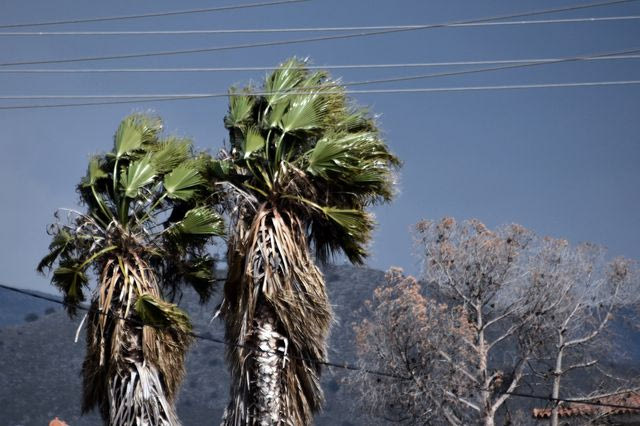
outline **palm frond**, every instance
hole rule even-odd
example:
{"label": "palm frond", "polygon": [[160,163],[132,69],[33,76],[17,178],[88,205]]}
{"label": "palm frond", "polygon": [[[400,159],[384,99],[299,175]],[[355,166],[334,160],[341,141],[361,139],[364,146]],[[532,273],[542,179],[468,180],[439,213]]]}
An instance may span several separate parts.
{"label": "palm frond", "polygon": [[273,106],[288,96],[287,92],[293,90],[303,79],[307,72],[302,66],[305,63],[293,58],[280,65],[280,67],[269,75],[266,79],[264,89],[268,93],[265,97],[269,105]]}
{"label": "palm frond", "polygon": [[152,182],[156,175],[156,171],[151,162],[151,156],[147,155],[141,159],[130,163],[128,167],[124,168],[121,178],[122,189],[126,197],[133,198],[137,197],[140,189],[144,186]]}
{"label": "palm frond", "polygon": [[250,158],[251,154],[264,148],[265,144],[265,139],[261,134],[258,128],[254,127],[249,127],[246,132],[242,149],[244,159]]}
{"label": "palm frond", "polygon": [[173,198],[187,201],[191,199],[195,193],[198,187],[204,183],[204,180],[193,164],[186,163],[182,163],[164,177],[164,186],[169,198]]}
{"label": "palm frond", "polygon": [[191,141],[186,139],[170,138],[163,141],[156,146],[152,155],[152,164],[158,173],[168,173],[180,164],[186,161],[190,158],[190,152],[192,145]]}
{"label": "palm frond", "polygon": [[103,170],[98,156],[93,156],[90,160],[88,167],[87,174],[82,183],[85,186],[90,187],[95,185],[98,180],[108,177],[108,173]]}
{"label": "palm frond", "polygon": [[129,117],[122,121],[117,130],[115,137],[115,148],[114,153],[116,158],[120,158],[124,155],[132,151],[141,147],[143,140],[143,132],[135,123],[135,117]]}
{"label": "palm frond", "polygon": [[255,102],[253,97],[248,95],[239,95],[237,91],[232,87],[229,91],[229,111],[224,120],[226,127],[239,127],[244,121],[248,119]]}
{"label": "palm frond", "polygon": [[144,323],[154,327],[162,328],[165,327],[173,327],[183,333],[189,333],[192,329],[191,323],[186,313],[174,304],[166,302],[148,292],[139,296],[135,303],[135,308],[136,312]]}
{"label": "palm frond", "polygon": [[224,223],[222,218],[214,211],[206,207],[196,207],[196,208],[189,210],[181,221],[175,224],[171,231],[173,234],[185,235],[218,236],[224,234]]}
{"label": "palm frond", "polygon": [[355,209],[342,209],[330,207],[323,207],[322,210],[325,214],[328,217],[338,225],[345,229],[352,238],[360,238],[360,236],[368,234],[373,226],[373,220],[369,214],[361,210]]}
{"label": "palm frond", "polygon": [[290,102],[288,110],[283,116],[279,125],[284,133],[302,130],[309,130],[321,127],[327,112],[325,108],[327,99],[316,91],[308,94],[300,94],[295,96]]}
{"label": "palm frond", "polygon": [[64,295],[64,299],[68,312],[73,315],[77,304],[85,300],[83,289],[88,283],[88,278],[79,261],[75,259],[66,259],[61,261],[58,267],[54,270],[52,278],[52,283],[62,291]]}

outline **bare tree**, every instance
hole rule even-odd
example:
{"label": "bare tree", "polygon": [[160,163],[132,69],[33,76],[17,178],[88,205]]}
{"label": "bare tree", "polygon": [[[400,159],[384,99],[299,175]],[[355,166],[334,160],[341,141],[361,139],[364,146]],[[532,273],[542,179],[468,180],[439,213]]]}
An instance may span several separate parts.
{"label": "bare tree", "polygon": [[[619,258],[607,263],[604,248],[591,244],[582,244],[575,247],[570,246],[567,241],[550,238],[541,239],[530,259],[527,287],[532,291],[547,295],[555,300],[552,308],[538,318],[547,359],[551,361],[550,376],[552,397],[554,401],[551,411],[551,426],[557,426],[560,405],[557,401],[561,397],[568,399],[594,399],[613,396],[637,388],[633,383],[627,383],[628,388],[621,389],[619,380],[609,380],[607,385],[601,379],[596,392],[570,395],[561,391],[561,386],[572,376],[588,374],[593,378],[612,379],[612,376],[602,376],[596,368],[603,353],[599,345],[607,345],[604,334],[616,307],[628,301],[633,292],[629,291],[637,281],[630,261]],[[623,291],[627,296],[626,301],[620,300],[619,296]]]}
{"label": "bare tree", "polygon": [[444,359],[451,357],[450,365],[461,369],[478,391],[468,406],[485,426],[494,426],[496,414],[500,408],[522,382],[530,359],[537,355],[539,330],[538,323],[531,320],[538,314],[546,312],[552,302],[542,293],[531,292],[522,284],[527,274],[525,257],[532,234],[520,225],[507,225],[492,231],[479,221],[473,220],[458,223],[452,218],[447,217],[438,222],[422,221],[416,227],[419,246],[424,254],[424,278],[441,294],[460,304],[472,331],[472,337],[465,340],[465,350],[471,353],[475,362],[465,366],[458,365],[450,354],[441,354]]}
{"label": "bare tree", "polygon": [[[414,278],[405,278],[397,269],[388,272],[386,285],[376,289],[373,300],[367,304],[370,316],[356,326],[360,359],[366,367],[391,372],[388,377],[374,377],[364,372],[353,379],[361,391],[363,404],[369,413],[388,421],[431,424],[472,424],[494,425],[498,412],[507,420],[506,403],[522,385],[548,389],[553,399],[581,400],[608,397],[639,389],[633,380],[620,381],[597,364],[607,355],[603,349],[612,343],[605,335],[614,313],[620,306],[638,301],[638,275],[635,263],[622,259],[606,262],[604,249],[592,244],[570,246],[567,241],[550,238],[540,238],[517,224],[490,230],[477,219],[458,223],[450,217],[436,222],[422,221],[416,227],[417,241],[423,257],[423,278],[432,295],[429,299]],[[557,425],[558,407],[555,403],[551,423]],[[574,388],[579,380],[581,394],[567,389]],[[534,383],[534,377],[543,377],[543,383]],[[591,381],[585,386],[584,372]]]}
{"label": "bare tree", "polygon": [[[468,405],[476,405],[469,400],[475,390],[470,385],[464,371],[473,360],[472,354],[465,350],[464,340],[471,339],[472,331],[461,309],[451,309],[424,296],[419,283],[412,277],[404,277],[401,270],[391,268],[386,275],[386,284],[376,289],[372,300],[366,302],[367,318],[355,327],[359,357],[366,369],[351,376],[351,382],[359,391],[361,406],[373,418],[387,422],[430,425],[443,424],[456,425],[469,424]],[[372,369],[383,371],[386,375],[370,374]],[[452,368],[455,364],[465,368]]]}

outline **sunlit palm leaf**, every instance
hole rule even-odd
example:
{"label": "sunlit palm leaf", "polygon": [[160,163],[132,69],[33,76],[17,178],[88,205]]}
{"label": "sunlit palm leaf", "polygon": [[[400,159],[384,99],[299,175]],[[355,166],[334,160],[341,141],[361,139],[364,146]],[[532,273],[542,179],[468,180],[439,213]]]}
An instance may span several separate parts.
{"label": "sunlit palm leaf", "polygon": [[254,99],[250,96],[239,95],[233,88],[229,90],[229,110],[227,115],[225,118],[225,125],[228,127],[239,127],[249,116],[254,104]]}
{"label": "sunlit palm leaf", "polygon": [[120,158],[125,154],[139,148],[142,144],[143,140],[142,135],[143,137],[142,131],[139,127],[135,125],[135,118],[130,117],[124,120],[123,120],[118,129],[115,136],[115,154],[116,158]]}
{"label": "sunlit palm leaf", "polygon": [[164,176],[164,186],[167,193],[170,198],[180,199],[186,201],[192,198],[198,186],[202,185],[204,181],[198,171],[192,164],[184,163],[177,167],[170,173]]}
{"label": "sunlit palm leaf", "polygon": [[134,198],[138,195],[140,188],[152,182],[156,174],[156,170],[151,163],[151,156],[146,156],[141,159],[133,162],[125,169],[121,175],[121,183],[124,194],[130,198]]}
{"label": "sunlit palm leaf", "polygon": [[265,85],[265,90],[268,94],[265,97],[271,106],[275,105],[288,96],[286,92],[292,90],[301,82],[307,72],[299,67],[303,64],[301,62],[295,59],[291,59],[284,63],[275,71],[268,76]]}
{"label": "sunlit palm leaf", "polygon": [[308,130],[320,127],[326,114],[324,107],[325,100],[318,92],[301,95],[297,95],[290,103],[288,111],[283,116],[280,125],[284,133],[301,130]]}
{"label": "sunlit palm leaf", "polygon": [[174,231],[180,234],[197,235],[222,235],[224,230],[222,218],[215,212],[208,208],[204,207],[197,207],[187,212],[183,220],[178,223],[174,226]]}
{"label": "sunlit palm leaf", "polygon": [[158,173],[166,173],[172,170],[180,164],[187,160],[190,156],[191,145],[191,141],[179,139],[170,139],[159,144],[152,156],[152,163]]}
{"label": "sunlit palm leaf", "polygon": [[345,160],[344,156],[349,154],[347,153],[348,146],[333,139],[325,138],[319,140],[309,156],[307,170],[312,174],[327,177],[327,172],[331,170],[335,171],[339,171],[341,167],[341,162]]}
{"label": "sunlit palm leaf", "polygon": [[265,140],[260,133],[258,129],[254,127],[250,127],[247,131],[245,136],[243,150],[245,159],[250,157],[249,156],[253,153],[263,148],[265,144]]}

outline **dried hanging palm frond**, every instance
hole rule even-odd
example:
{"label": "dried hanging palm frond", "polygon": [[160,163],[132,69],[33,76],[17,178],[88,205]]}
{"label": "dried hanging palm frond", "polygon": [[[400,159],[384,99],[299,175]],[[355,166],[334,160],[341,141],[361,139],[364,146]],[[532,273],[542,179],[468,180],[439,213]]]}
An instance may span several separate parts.
{"label": "dried hanging palm frond", "polygon": [[232,369],[233,383],[231,407],[227,410],[225,425],[258,424],[257,419],[271,418],[271,424],[309,424],[315,411],[321,407],[323,399],[319,381],[320,365],[298,359],[302,357],[321,361],[326,360],[326,340],[331,320],[331,313],[322,275],[311,259],[304,231],[299,221],[285,214],[284,218],[277,210],[265,208],[259,211],[244,240],[231,243],[229,264],[241,268],[230,271],[222,312],[227,328],[227,336],[239,336],[235,346],[230,346],[227,353]]}

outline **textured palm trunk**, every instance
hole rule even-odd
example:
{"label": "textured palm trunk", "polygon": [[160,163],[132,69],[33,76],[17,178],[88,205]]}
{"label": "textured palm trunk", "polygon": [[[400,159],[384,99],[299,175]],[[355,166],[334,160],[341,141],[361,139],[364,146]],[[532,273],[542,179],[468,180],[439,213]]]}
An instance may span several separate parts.
{"label": "textured palm trunk", "polygon": [[135,286],[155,295],[159,293],[153,277],[149,278],[147,270],[140,281],[124,279],[118,271],[118,262],[108,262],[103,270],[102,283],[109,286],[101,288],[91,307],[87,332],[87,353],[83,366],[84,392],[83,413],[97,406],[105,423],[111,426],[180,426],[173,404],[173,398],[183,364],[180,355],[174,358],[175,377],[162,373],[157,360],[168,354],[161,337],[170,342],[171,336],[163,335],[151,327],[142,325],[133,308],[136,293],[130,286]]}
{"label": "textured palm trunk", "polygon": [[319,384],[320,364],[311,360],[326,361],[326,341],[331,315],[322,275],[312,261],[302,226],[293,219],[284,220],[276,210],[261,209],[248,229],[239,224],[236,238],[229,242],[228,276],[225,288],[225,299],[221,308],[226,326],[226,338],[229,343],[227,355],[231,370],[230,402],[224,414],[222,426],[234,426],[307,425],[312,423],[313,415],[323,404],[323,394]]}
{"label": "textured palm trunk", "polygon": [[256,327],[252,341],[253,345],[257,350],[253,359],[253,364],[250,370],[250,381],[253,381],[256,391],[255,399],[256,417],[256,423],[261,426],[276,425],[281,423],[281,414],[284,403],[282,399],[282,371],[284,366],[282,356],[283,352],[282,343],[282,335],[276,331],[276,320],[273,311],[267,306],[263,304],[257,308],[255,323]]}

